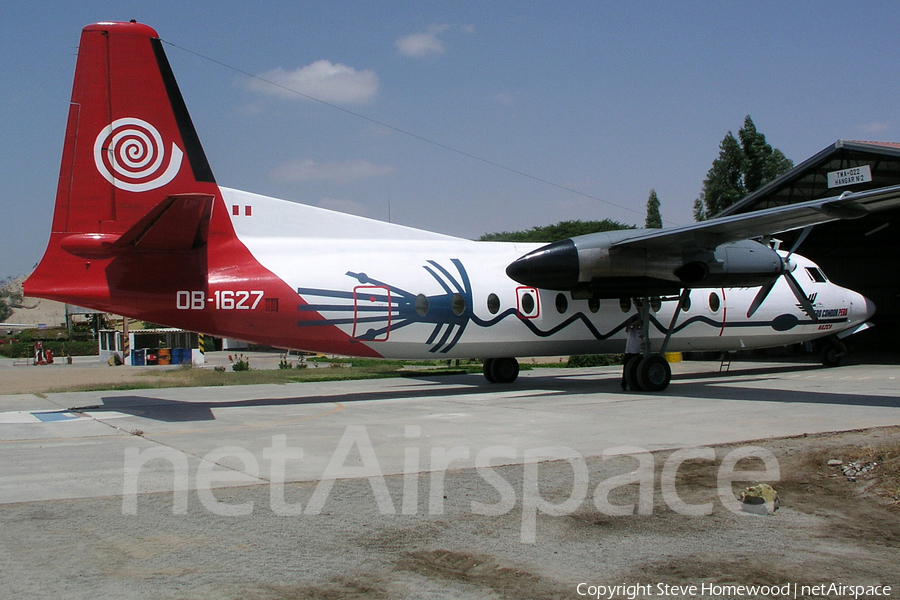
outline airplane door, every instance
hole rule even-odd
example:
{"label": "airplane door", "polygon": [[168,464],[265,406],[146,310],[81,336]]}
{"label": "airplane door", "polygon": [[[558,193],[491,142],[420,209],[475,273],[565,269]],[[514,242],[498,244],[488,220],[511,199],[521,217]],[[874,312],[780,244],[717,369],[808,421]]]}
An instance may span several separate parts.
{"label": "airplane door", "polygon": [[353,338],[357,340],[382,342],[388,340],[390,331],[392,314],[391,293],[388,288],[381,286],[356,286],[353,291],[354,295],[354,301]]}

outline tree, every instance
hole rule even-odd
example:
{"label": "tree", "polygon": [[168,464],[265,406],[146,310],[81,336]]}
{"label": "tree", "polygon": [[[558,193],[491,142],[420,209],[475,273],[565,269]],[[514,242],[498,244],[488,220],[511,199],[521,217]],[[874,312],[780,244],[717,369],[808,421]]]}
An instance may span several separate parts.
{"label": "tree", "polygon": [[701,193],[694,203],[694,215],[696,220],[700,221],[715,215],[789,170],[793,167],[793,162],[782,153],[767,143],[764,135],[758,131],[749,114],[745,119],[736,139],[730,130],[719,145],[719,155],[714,161],[704,181]]}
{"label": "tree", "polygon": [[605,231],[625,229],[634,229],[634,226],[624,224],[608,219],[600,221],[563,221],[553,225],[540,227],[536,226],[524,231],[491,233],[482,235],[478,240],[485,241],[530,242],[541,243],[548,243],[565,239],[576,236]]}
{"label": "tree", "polygon": [[767,143],[764,135],[758,132],[752,120],[749,115],[745,118],[743,126],[739,133],[742,149],[744,154],[743,181],[746,193],[752,193],[781,174],[793,168],[793,162],[785,157],[781,151],[773,148]]}
{"label": "tree", "polygon": [[660,213],[660,203],[655,189],[651,189],[647,204],[645,228],[662,228],[663,226],[662,219]]}

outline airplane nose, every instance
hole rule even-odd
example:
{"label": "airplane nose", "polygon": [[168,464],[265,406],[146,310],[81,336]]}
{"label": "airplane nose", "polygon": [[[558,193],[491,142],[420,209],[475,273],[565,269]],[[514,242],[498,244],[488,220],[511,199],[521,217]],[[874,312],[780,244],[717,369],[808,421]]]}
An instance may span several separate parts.
{"label": "airplane nose", "polygon": [[876,311],[876,307],[873,301],[864,296],[863,297],[865,308],[865,315],[864,320],[868,320],[874,315]]}
{"label": "airplane nose", "polygon": [[874,315],[876,310],[876,307],[873,301],[866,297],[857,293],[855,298],[851,299],[851,318],[854,323],[864,323]]}

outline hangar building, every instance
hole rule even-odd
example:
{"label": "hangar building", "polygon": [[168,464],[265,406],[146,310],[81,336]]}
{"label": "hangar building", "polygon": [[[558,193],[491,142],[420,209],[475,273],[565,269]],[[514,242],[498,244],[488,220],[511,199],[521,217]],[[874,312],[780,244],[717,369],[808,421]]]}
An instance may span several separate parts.
{"label": "hangar building", "polygon": [[[877,311],[871,322],[876,327],[849,338],[856,350],[864,347],[895,351],[900,333],[900,209],[894,209],[851,220],[840,221],[816,226],[798,249],[799,253],[817,262],[828,277],[837,284],[857,291],[874,301]],[[856,192],[900,184],[900,143],[872,142],[839,140],[716,216],[724,216],[838,195],[846,191]],[[783,247],[790,248],[800,232],[782,234]]]}

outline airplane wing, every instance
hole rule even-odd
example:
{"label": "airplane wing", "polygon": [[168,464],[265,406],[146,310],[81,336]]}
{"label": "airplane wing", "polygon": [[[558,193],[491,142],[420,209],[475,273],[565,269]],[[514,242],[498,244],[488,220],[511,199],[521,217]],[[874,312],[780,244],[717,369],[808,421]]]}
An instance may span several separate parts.
{"label": "airplane wing", "polygon": [[720,218],[715,218],[681,227],[649,230],[639,230],[638,234],[612,244],[608,248],[637,248],[660,251],[694,249],[711,249],[727,243],[789,231],[842,219],[850,219],[863,217],[871,213],[900,206],[900,185],[869,191],[815,200]]}
{"label": "airplane wing", "polygon": [[547,289],[579,291],[602,297],[677,293],[681,287],[756,286],[767,285],[790,268],[786,261],[767,245],[751,239],[838,220],[860,218],[874,212],[900,207],[900,185],[869,191],[842,195],[709,220],[674,228],[604,232],[570,238],[541,247],[519,258],[508,266],[506,272],[513,279],[523,284]]}

